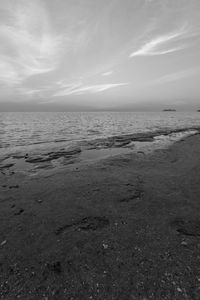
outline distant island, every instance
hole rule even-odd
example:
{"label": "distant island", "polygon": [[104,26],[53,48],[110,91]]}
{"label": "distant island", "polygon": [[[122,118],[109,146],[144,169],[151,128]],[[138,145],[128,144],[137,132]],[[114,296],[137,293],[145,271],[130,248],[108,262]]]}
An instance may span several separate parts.
{"label": "distant island", "polygon": [[163,109],[163,111],[168,112],[176,111],[176,109]]}
{"label": "distant island", "polygon": [[200,109],[198,109],[197,112],[200,112]]}

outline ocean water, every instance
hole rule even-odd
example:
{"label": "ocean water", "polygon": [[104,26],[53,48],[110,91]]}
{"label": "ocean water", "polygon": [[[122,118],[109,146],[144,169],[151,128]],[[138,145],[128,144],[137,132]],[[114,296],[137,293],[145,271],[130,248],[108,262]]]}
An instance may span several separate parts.
{"label": "ocean water", "polygon": [[86,112],[82,113],[76,112],[72,113],[62,112],[26,112],[13,112],[6,113],[0,113],[0,155],[18,152],[26,152],[38,150],[47,151],[53,148],[65,147],[65,148],[76,145],[81,142],[87,143],[94,140],[99,139],[105,140],[109,137],[116,136],[121,136],[131,134],[153,132],[160,130],[173,130],[187,128],[200,127],[200,113],[196,112],[140,112],[123,112],[119,113],[115,112]]}

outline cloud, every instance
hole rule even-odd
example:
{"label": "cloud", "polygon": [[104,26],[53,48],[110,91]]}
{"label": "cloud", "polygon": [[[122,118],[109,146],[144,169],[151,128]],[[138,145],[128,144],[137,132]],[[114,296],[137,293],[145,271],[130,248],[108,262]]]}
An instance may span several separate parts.
{"label": "cloud", "polygon": [[[174,47],[168,48],[170,47],[166,47],[166,43],[167,44],[171,42],[175,42],[179,40],[184,37],[187,33],[187,31],[184,25],[179,31],[162,35],[152,39],[144,44],[140,49],[135,51],[131,53],[129,57],[142,56],[146,56],[161,55],[178,51],[186,47],[185,46],[185,45]],[[165,49],[160,48],[165,44]]]}
{"label": "cloud", "polygon": [[61,38],[52,32],[50,27],[47,14],[43,6],[37,1],[32,4],[28,1],[20,1],[16,3],[16,8],[14,7],[7,9],[6,14],[7,18],[7,22],[1,23],[0,21],[0,40],[1,44],[0,49],[0,71],[1,75],[0,80],[8,84],[17,84],[30,76],[50,72],[56,68],[58,61],[58,57]]}
{"label": "cloud", "polygon": [[109,76],[113,74],[113,71],[110,71],[103,73],[102,76]]}
{"label": "cloud", "polygon": [[42,91],[39,89],[32,89],[23,87],[19,87],[15,90],[18,90],[16,91],[23,95],[32,96],[37,95]]}
{"label": "cloud", "polygon": [[11,65],[6,62],[2,56],[0,56],[0,83],[6,84],[8,86],[17,85],[20,81],[20,79],[17,72]]}
{"label": "cloud", "polygon": [[116,83],[114,84],[103,84],[89,85],[83,86],[81,85],[77,85],[73,84],[68,86],[68,88],[57,92],[52,96],[60,96],[73,95],[90,94],[94,94],[98,93],[114,88],[122,86],[128,85],[128,83]]}
{"label": "cloud", "polygon": [[190,69],[177,72],[169,74],[166,75],[158,78],[148,83],[147,85],[152,85],[163,84],[173,82],[186,78],[196,75],[199,71],[200,73],[200,68],[192,68],[194,69]]}

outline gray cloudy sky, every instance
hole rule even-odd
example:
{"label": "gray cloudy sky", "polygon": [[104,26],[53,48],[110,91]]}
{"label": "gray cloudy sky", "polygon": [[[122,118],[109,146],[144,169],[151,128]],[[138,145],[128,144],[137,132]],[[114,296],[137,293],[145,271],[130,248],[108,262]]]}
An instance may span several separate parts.
{"label": "gray cloudy sky", "polygon": [[200,0],[194,0],[33,0],[0,0],[0,105],[7,105],[15,110],[18,105],[33,106],[43,109],[48,106],[77,107],[111,108],[118,107],[122,108],[170,105],[181,107],[194,107],[198,105],[200,92]]}

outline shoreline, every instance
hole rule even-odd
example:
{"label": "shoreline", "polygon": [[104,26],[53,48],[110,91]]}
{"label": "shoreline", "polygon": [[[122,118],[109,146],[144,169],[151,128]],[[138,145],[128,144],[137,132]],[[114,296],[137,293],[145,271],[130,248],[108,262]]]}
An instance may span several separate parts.
{"label": "shoreline", "polygon": [[36,176],[28,177],[23,174],[16,174],[12,176],[6,176],[0,173],[1,182],[0,199],[0,297],[5,300],[14,299],[108,299],[198,299],[200,287],[199,253],[200,245],[200,188],[199,184],[200,180],[200,133],[176,142],[168,149],[157,149],[151,153],[132,153],[101,160],[89,165],[74,165],[59,172],[53,172],[46,176]]}
{"label": "shoreline", "polygon": [[103,138],[97,138],[86,141],[82,141],[73,146],[65,146],[61,147],[55,146],[45,151],[41,149],[36,149],[29,152],[25,149],[24,151],[18,151],[12,152],[1,157],[0,162],[0,171],[8,175],[21,172],[27,175],[41,173],[45,174],[45,171],[49,172],[50,171],[55,172],[60,169],[64,169],[73,165],[77,165],[94,163],[100,160],[120,155],[135,153],[150,153],[158,149],[164,149],[169,147],[177,141],[199,133],[200,129],[199,127],[192,127],[188,128],[159,130],[151,132],[146,132],[140,133],[119,135]]}

